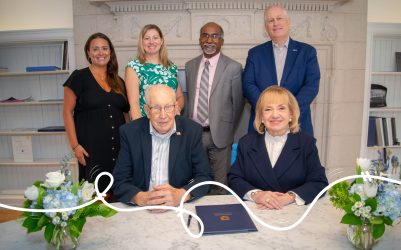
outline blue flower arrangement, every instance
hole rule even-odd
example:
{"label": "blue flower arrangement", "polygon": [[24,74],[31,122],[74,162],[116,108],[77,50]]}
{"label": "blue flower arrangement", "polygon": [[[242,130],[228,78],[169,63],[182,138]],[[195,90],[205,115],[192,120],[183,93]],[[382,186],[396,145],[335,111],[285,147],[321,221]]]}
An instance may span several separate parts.
{"label": "blue flower arrangement", "polygon": [[[366,229],[362,230],[362,225],[368,226],[371,230],[373,244],[385,233],[385,225],[391,226],[400,222],[401,214],[401,195],[399,186],[385,181],[374,179],[369,181],[359,178],[350,183],[345,181],[337,184],[329,190],[330,200],[335,207],[345,211],[345,215],[341,218],[341,223],[356,226],[356,229],[350,240],[354,246],[365,245],[362,240],[368,237],[361,235],[366,232]],[[380,167],[376,164],[372,164],[371,159],[358,159],[356,170],[357,175],[367,171],[372,175],[380,175]]]}
{"label": "blue flower arrangement", "polygon": [[[46,173],[46,181],[37,181],[25,190],[25,197],[24,208],[41,209],[51,209],[72,208],[86,203],[92,200],[95,193],[95,188],[93,184],[86,181],[78,183],[72,182],[71,172],[68,168],[69,162],[72,158],[72,153],[62,158],[61,165],[61,169],[57,171]],[[63,212],[24,212],[22,216],[26,217],[23,222],[22,226],[26,228],[28,233],[40,231],[45,227],[44,236],[47,242],[53,245],[58,249],[67,244],[69,248],[74,248],[78,245],[79,237],[86,222],[86,217],[98,216],[109,217],[117,212],[100,202],[95,202],[77,210],[71,210]]]}

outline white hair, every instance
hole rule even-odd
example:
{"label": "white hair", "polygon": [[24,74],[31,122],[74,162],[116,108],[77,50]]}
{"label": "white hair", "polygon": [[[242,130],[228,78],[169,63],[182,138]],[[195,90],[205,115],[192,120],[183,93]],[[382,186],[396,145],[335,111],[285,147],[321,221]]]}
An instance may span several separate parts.
{"label": "white hair", "polygon": [[155,91],[161,88],[167,90],[167,91],[171,91],[171,95],[173,100],[176,100],[176,92],[172,88],[167,85],[163,84],[157,84],[153,85],[148,85],[144,86],[145,94],[145,102],[148,106],[149,105],[151,98],[151,93],[153,90]]}

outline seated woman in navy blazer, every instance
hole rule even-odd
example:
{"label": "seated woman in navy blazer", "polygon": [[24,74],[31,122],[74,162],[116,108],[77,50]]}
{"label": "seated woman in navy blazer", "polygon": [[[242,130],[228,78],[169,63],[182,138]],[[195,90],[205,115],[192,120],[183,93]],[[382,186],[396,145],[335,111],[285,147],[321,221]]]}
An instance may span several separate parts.
{"label": "seated woman in navy blazer", "polygon": [[324,167],[321,165],[315,139],[311,136],[300,131],[298,122],[300,113],[298,104],[294,96],[287,90],[278,86],[270,86],[259,97],[255,111],[255,118],[254,125],[256,132],[252,132],[239,140],[237,158],[228,175],[228,184],[242,199],[253,201],[262,209],[280,209],[284,206],[295,202],[299,205],[309,204],[322,189],[328,185]]}

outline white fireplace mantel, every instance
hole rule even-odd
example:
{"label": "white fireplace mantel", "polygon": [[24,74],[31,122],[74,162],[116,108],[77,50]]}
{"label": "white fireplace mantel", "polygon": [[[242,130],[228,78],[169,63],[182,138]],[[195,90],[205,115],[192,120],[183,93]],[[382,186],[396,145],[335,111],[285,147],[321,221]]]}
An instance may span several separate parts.
{"label": "white fireplace mantel", "polygon": [[261,0],[245,1],[224,0],[214,1],[191,1],[183,0],[155,1],[127,0],[123,1],[119,0],[88,0],[92,3],[97,4],[106,4],[110,9],[113,14],[117,14],[133,12],[160,11],[181,11],[204,10],[225,10],[229,9],[244,10],[262,10],[271,5],[280,5],[291,11],[329,11],[332,6],[342,4],[350,0],[285,0],[265,1]]}

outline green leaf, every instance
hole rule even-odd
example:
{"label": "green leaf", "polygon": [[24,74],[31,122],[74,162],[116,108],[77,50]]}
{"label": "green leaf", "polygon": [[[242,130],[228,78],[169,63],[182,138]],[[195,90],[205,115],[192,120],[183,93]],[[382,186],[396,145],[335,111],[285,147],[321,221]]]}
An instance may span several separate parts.
{"label": "green leaf", "polygon": [[393,222],[389,217],[385,216],[381,217],[383,218],[383,222],[387,225],[392,226]]}
{"label": "green leaf", "polygon": [[49,218],[44,214],[43,213],[39,220],[37,224],[37,231],[39,231],[50,222]]}
{"label": "green leaf", "polygon": [[371,212],[374,212],[377,208],[377,200],[373,198],[369,198],[365,200],[365,206],[370,206],[371,208]]}
{"label": "green leaf", "polygon": [[118,212],[116,211],[115,210],[108,207],[104,205],[100,205],[102,206],[99,206],[98,211],[99,211],[99,215],[101,215],[103,217],[110,217],[116,214]]}
{"label": "green leaf", "polygon": [[349,204],[344,207],[344,209],[347,214],[352,214],[353,213],[352,210],[353,203]]}
{"label": "green leaf", "polygon": [[46,227],[44,232],[44,236],[47,242],[50,243],[50,242],[52,238],[55,227],[55,225],[51,223],[49,223]]}
{"label": "green leaf", "polygon": [[78,194],[79,187],[79,183],[73,183],[72,187],[71,192],[76,195]]}
{"label": "green leaf", "polygon": [[373,217],[368,220],[373,224],[383,224],[384,222],[382,218],[380,217]]}
{"label": "green leaf", "polygon": [[71,235],[77,238],[79,237],[82,231],[83,227],[86,222],[86,218],[81,218],[77,220],[74,220],[70,221],[69,225],[70,227],[70,231]]}
{"label": "green leaf", "polygon": [[42,187],[38,187],[38,191],[37,206],[36,204],[35,208],[43,208],[43,197],[47,195],[47,194],[46,190]]}
{"label": "green leaf", "polygon": [[374,239],[378,239],[379,238],[384,234],[385,230],[385,226],[382,222],[382,224],[374,224],[373,227],[373,232],[372,232]]}
{"label": "green leaf", "polygon": [[361,201],[361,197],[357,194],[355,193],[351,196],[354,202]]}
{"label": "green leaf", "polygon": [[348,214],[345,214],[341,220],[341,223],[345,224],[354,225],[360,225],[362,224],[362,220],[358,217],[355,215],[351,213],[346,213]]}
{"label": "green leaf", "polygon": [[[361,175],[362,170],[360,166],[358,164],[356,167],[356,173],[357,175]],[[364,183],[363,182],[363,178],[357,178],[356,180],[355,178],[355,183],[360,184]]]}
{"label": "green leaf", "polygon": [[32,201],[31,201],[27,199],[26,199],[23,204],[23,207],[26,208],[30,208],[30,207],[32,203]]}
{"label": "green leaf", "polygon": [[22,225],[24,227],[28,229],[27,232],[28,233],[30,233],[35,232],[40,230],[37,230],[37,226],[39,219],[38,217],[30,216],[25,219]]}

